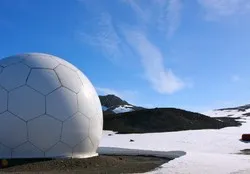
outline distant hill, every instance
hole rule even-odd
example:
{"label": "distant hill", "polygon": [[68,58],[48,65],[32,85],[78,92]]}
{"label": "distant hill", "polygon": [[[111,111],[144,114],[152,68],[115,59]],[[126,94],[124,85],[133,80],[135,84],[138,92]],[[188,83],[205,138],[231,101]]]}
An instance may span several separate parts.
{"label": "distant hill", "polygon": [[248,109],[250,109],[250,104],[245,105],[236,107],[229,108],[217,109],[219,111],[232,110],[244,111]]}
{"label": "distant hill", "polygon": [[[213,118],[201,114],[174,108],[162,108],[146,109],[142,107],[132,105],[116,96],[112,95],[108,95],[106,96],[99,96],[104,110],[104,130],[110,130],[115,131],[119,133],[146,133],[159,132],[180,131],[185,130],[208,129],[218,129],[230,126],[237,126],[242,125],[233,118],[223,118],[225,117],[217,118]],[[120,112],[117,111],[120,109]]]}
{"label": "distant hill", "polygon": [[213,117],[228,117],[232,118],[239,119],[246,117],[250,117],[250,104],[248,104],[246,105],[240,106],[227,108],[217,109],[210,111],[205,112],[202,114],[207,115]]}

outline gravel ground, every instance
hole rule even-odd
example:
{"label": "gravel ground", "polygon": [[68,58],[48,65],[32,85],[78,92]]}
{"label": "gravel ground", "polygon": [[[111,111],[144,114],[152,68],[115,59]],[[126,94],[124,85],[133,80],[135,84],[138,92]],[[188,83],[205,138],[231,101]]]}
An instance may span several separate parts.
{"label": "gravel ground", "polygon": [[0,169],[0,173],[6,173],[10,172],[19,173],[74,173],[95,174],[108,174],[131,173],[141,173],[150,171],[155,169],[159,167],[163,164],[168,162],[170,160],[163,158],[152,157],[146,156],[108,156],[103,155],[87,159],[32,159],[28,159],[8,160],[8,166]]}

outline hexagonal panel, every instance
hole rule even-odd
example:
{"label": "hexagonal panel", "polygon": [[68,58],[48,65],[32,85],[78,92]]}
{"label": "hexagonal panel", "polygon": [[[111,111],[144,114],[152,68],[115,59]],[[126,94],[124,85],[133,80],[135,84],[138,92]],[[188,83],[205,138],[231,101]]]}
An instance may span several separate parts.
{"label": "hexagonal panel", "polygon": [[90,91],[84,87],[77,95],[78,99],[78,104],[79,112],[83,113],[86,116],[90,118],[94,116],[95,115],[97,111],[96,109],[97,109],[95,105],[96,105],[95,99]]}
{"label": "hexagonal panel", "polygon": [[39,158],[44,157],[44,152],[43,152],[29,142],[27,142],[23,144],[12,150],[12,158]]}
{"label": "hexagonal panel", "polygon": [[82,82],[83,86],[83,87],[79,93],[78,92],[78,97],[79,111],[86,115],[86,116],[90,117],[96,113],[100,116],[101,119],[102,115],[102,110],[100,100],[96,91],[94,87],[87,77],[80,71],[77,71],[77,73]]}
{"label": "hexagonal panel", "polygon": [[29,57],[24,59],[23,63],[27,65],[32,68],[46,68],[53,69],[60,64],[55,60],[51,56],[47,54],[35,53],[31,53],[28,55],[30,55]]}
{"label": "hexagonal panel", "polygon": [[87,138],[84,140],[75,147],[74,146],[73,153],[73,157],[75,157],[82,158],[87,157],[91,155],[94,155],[92,154],[96,152],[95,151],[92,143],[90,139],[88,138]]}
{"label": "hexagonal panel", "polygon": [[14,64],[21,62],[23,59],[29,56],[28,54],[18,54],[20,55],[16,55],[8,57],[5,58],[0,60],[0,66],[6,67],[11,65]]}
{"label": "hexagonal panel", "polygon": [[98,117],[94,117],[90,119],[90,126],[89,133],[89,137],[91,140],[93,144],[95,149],[97,149],[99,145],[102,135],[103,127],[103,119],[101,119]]}
{"label": "hexagonal panel", "polygon": [[88,78],[79,70],[78,69],[77,74],[81,81],[83,85],[89,84],[93,85],[92,84]]}
{"label": "hexagonal panel", "polygon": [[84,88],[86,89],[84,90],[88,90],[89,94],[90,92],[92,96],[96,95],[99,100],[98,95],[95,89],[95,88],[88,78],[80,71],[77,71],[78,76],[80,79],[82,83]]}
{"label": "hexagonal panel", "polygon": [[65,60],[58,57],[56,57],[56,59],[60,64],[65,66],[69,68],[74,71],[78,71],[78,69],[72,64]]}
{"label": "hexagonal panel", "polygon": [[28,131],[29,141],[36,146],[44,151],[48,150],[50,148],[54,145],[60,140],[62,124],[61,122],[53,118],[46,115],[44,115],[32,120],[27,123],[28,127]]}
{"label": "hexagonal panel", "polygon": [[62,121],[73,115],[77,112],[77,95],[71,91],[63,87],[62,87],[49,94],[46,98],[46,104],[47,114],[48,114]]}
{"label": "hexagonal panel", "polygon": [[89,119],[82,114],[81,113],[77,113],[75,116],[65,121],[63,124],[62,134],[61,141],[73,147],[79,143],[84,139],[88,137],[89,127]]}
{"label": "hexagonal panel", "polygon": [[8,148],[1,144],[0,145],[0,159],[9,158],[11,157],[11,149]]}
{"label": "hexagonal panel", "polygon": [[0,75],[0,85],[9,91],[10,91],[15,88],[19,87],[25,84],[26,82],[26,80],[30,71],[30,68],[29,68],[25,65],[21,63],[17,63],[19,64],[16,64],[6,67]]}
{"label": "hexagonal panel", "polygon": [[7,107],[8,95],[7,91],[1,88],[0,89],[0,113],[1,113],[7,110]]}
{"label": "hexagonal panel", "polygon": [[28,120],[36,117],[45,113],[45,96],[26,86],[24,86],[19,88],[18,88],[9,93],[9,99],[8,110],[10,111],[21,118],[27,121]]}
{"label": "hexagonal panel", "polygon": [[97,94],[93,96],[94,102],[95,103],[94,106],[95,104],[96,114],[95,115],[100,119],[103,121],[103,112],[101,103],[99,98]]}
{"label": "hexagonal panel", "polygon": [[49,93],[58,88],[61,86],[61,83],[60,83],[58,78],[54,70],[44,69],[32,69],[30,75],[28,79],[27,84],[28,85],[34,89],[40,92],[45,95],[49,94]]}
{"label": "hexagonal panel", "polygon": [[72,157],[72,148],[71,148],[67,145],[61,142],[58,142],[58,143],[46,152],[45,155],[47,157]]}
{"label": "hexagonal panel", "polygon": [[55,70],[63,86],[67,87],[68,88],[76,93],[78,93],[80,90],[82,86],[82,85],[81,81],[76,72],[65,66],[61,65],[59,65]]}
{"label": "hexagonal panel", "polygon": [[1,143],[10,148],[13,148],[27,141],[27,132],[26,123],[17,117],[12,114],[8,112],[4,112],[6,113],[0,114],[0,124],[1,122],[0,131],[0,143]]}
{"label": "hexagonal panel", "polygon": [[96,95],[96,96],[99,101],[99,98],[95,88],[91,82],[81,71],[77,71],[78,76],[80,79],[86,91],[87,89],[91,95],[94,95],[92,96]]}

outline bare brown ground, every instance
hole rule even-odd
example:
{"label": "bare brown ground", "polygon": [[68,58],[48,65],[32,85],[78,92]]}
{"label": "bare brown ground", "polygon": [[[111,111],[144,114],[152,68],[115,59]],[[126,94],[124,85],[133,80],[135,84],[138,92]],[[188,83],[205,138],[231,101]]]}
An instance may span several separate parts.
{"label": "bare brown ground", "polygon": [[0,169],[0,173],[10,172],[19,173],[74,173],[95,174],[108,174],[131,173],[141,173],[150,171],[155,169],[159,167],[163,164],[168,162],[170,159],[161,158],[146,156],[110,156],[103,155],[87,159],[28,159],[8,160],[8,167]]}

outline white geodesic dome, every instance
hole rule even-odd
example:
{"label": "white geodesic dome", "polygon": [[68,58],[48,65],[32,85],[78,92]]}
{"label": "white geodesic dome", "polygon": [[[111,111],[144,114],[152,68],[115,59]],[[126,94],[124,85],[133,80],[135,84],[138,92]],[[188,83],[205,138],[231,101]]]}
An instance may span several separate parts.
{"label": "white geodesic dome", "polygon": [[7,158],[27,158],[64,157],[83,158],[97,155],[96,152],[102,134],[103,122],[102,110],[99,98],[93,86],[86,76],[78,69],[67,61],[51,55],[38,53],[27,53],[8,57],[0,60],[0,159]]}

